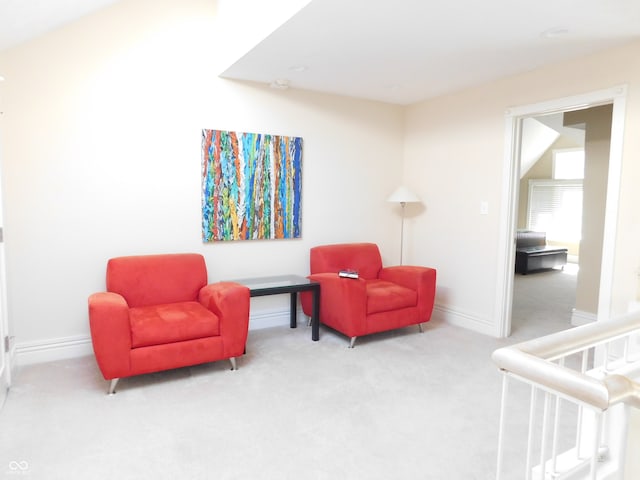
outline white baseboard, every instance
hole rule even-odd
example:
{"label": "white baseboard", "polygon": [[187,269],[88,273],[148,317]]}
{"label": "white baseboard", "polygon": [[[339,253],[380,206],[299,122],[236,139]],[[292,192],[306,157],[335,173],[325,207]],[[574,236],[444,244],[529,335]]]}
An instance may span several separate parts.
{"label": "white baseboard", "polygon": [[579,326],[589,324],[597,321],[597,315],[593,313],[573,309],[571,319],[571,326]]}
{"label": "white baseboard", "polygon": [[[290,321],[290,312],[287,308],[286,310],[278,309],[280,310],[264,311],[254,314],[250,314],[249,331],[256,330],[286,325],[289,325]],[[307,324],[307,318],[304,314],[301,309],[298,309],[297,314],[297,323],[299,327]]]}
{"label": "white baseboard", "polygon": [[84,356],[93,354],[90,336],[84,335],[77,335],[79,336],[66,337],[30,342],[18,342],[16,346],[16,364],[20,366],[53,361]]}
{"label": "white baseboard", "polygon": [[[93,351],[90,336],[86,335],[74,336],[43,340],[34,342],[23,342],[16,345],[16,364],[21,366],[92,355]],[[491,336],[495,336],[495,326],[489,322],[467,313],[440,305],[435,305],[432,318],[437,318],[445,322]],[[264,311],[250,315],[249,331],[254,331],[267,328],[289,326],[290,314],[289,309],[280,310]],[[299,309],[297,313],[298,326],[304,326],[308,323],[306,315]]]}
{"label": "white baseboard", "polygon": [[[14,360],[10,365],[21,366],[54,361],[85,356],[94,354],[89,334],[43,340],[32,342],[16,343]],[[249,331],[258,330],[277,326],[288,325],[290,320],[289,310],[277,310],[250,314]],[[307,318],[301,310],[297,312],[298,324],[302,326],[307,324]]]}
{"label": "white baseboard", "polygon": [[441,305],[435,305],[433,312],[432,317],[450,324],[471,330],[483,334],[495,337],[496,335],[496,325],[487,320],[479,318],[472,314]]}

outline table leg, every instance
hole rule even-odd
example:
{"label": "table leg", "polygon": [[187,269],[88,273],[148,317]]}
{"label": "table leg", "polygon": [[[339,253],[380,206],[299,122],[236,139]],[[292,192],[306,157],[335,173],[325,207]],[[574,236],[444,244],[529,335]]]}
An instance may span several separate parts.
{"label": "table leg", "polygon": [[292,292],[290,298],[290,328],[296,328],[297,326],[297,294],[296,292]]}
{"label": "table leg", "polygon": [[313,302],[312,325],[312,341],[319,341],[319,319],[320,297],[320,288],[318,284],[313,290]]}

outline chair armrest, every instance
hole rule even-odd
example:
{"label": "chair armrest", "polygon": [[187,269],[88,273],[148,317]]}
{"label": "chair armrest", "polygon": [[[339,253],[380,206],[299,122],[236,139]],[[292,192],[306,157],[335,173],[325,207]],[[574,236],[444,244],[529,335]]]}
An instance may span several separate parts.
{"label": "chair armrest", "polygon": [[428,267],[414,266],[393,266],[391,267],[384,267],[379,274],[379,278],[383,280],[395,283],[416,291],[418,295],[418,300],[419,318],[424,322],[430,319],[434,304],[436,284],[436,270]]}
{"label": "chair armrest", "polygon": [[220,334],[224,343],[225,355],[229,357],[235,357],[243,354],[245,347],[248,333],[250,302],[250,293],[249,288],[234,282],[219,282],[207,285],[200,290],[198,299],[201,304],[219,317],[220,325]]}
{"label": "chair armrest", "polygon": [[90,326],[93,348],[98,365],[105,379],[118,378],[129,375],[130,365],[131,335],[129,317],[129,308],[125,298],[116,293],[108,292],[100,292],[89,295],[88,304]]}
{"label": "chair armrest", "polygon": [[355,279],[339,277],[337,273],[318,273],[307,276],[310,280],[320,283],[320,322],[335,328],[350,336],[356,336],[365,330],[367,302],[366,289],[366,281],[361,278]]}

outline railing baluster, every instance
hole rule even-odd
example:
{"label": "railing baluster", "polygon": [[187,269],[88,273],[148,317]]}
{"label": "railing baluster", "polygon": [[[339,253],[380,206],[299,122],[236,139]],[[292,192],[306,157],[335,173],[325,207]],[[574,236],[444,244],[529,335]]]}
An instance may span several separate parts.
{"label": "railing baluster", "polygon": [[590,349],[586,349],[582,351],[582,355],[581,372],[583,374],[587,371],[588,365],[589,355]]}
{"label": "railing baluster", "polygon": [[546,470],[545,466],[546,458],[545,458],[547,447],[547,442],[548,432],[547,434],[549,419],[549,406],[551,393],[545,391],[544,396],[543,412],[542,421],[541,442],[540,453],[540,457],[541,479],[544,479],[545,472]]}
{"label": "railing baluster", "polygon": [[576,459],[581,460],[582,436],[583,414],[584,407],[581,405],[579,405],[578,408],[577,424],[576,435]]}
{"label": "railing baluster", "polygon": [[600,441],[600,437],[602,430],[602,412],[595,412],[595,427],[593,443],[593,450],[592,452],[590,476],[591,480],[596,480],[597,476],[597,469],[599,453]]}
{"label": "railing baluster", "polygon": [[[561,404],[561,399],[558,395],[555,398],[555,404],[554,425],[553,429],[552,452],[552,457],[551,474],[555,476],[557,472],[558,441],[558,436],[560,420]],[[560,367],[565,365],[565,357],[562,357],[559,362]]]}
{"label": "railing baluster", "polygon": [[508,376],[505,372],[503,376],[501,400],[501,408],[499,421],[498,442],[497,469],[496,480],[501,480],[502,465],[503,459],[503,449],[505,430],[505,418],[507,405],[508,391]]}
{"label": "railing baluster", "polygon": [[[576,458],[581,460],[582,436],[583,414],[583,406],[579,404],[578,409],[577,425],[576,438]],[[585,349],[582,353],[581,372],[583,375],[587,370],[588,366],[589,354],[589,349]]]}
{"label": "railing baluster", "polygon": [[533,439],[534,434],[535,422],[536,387],[532,385],[531,390],[530,410],[529,419],[529,429],[527,445],[526,467],[526,480],[531,480],[532,472]]}

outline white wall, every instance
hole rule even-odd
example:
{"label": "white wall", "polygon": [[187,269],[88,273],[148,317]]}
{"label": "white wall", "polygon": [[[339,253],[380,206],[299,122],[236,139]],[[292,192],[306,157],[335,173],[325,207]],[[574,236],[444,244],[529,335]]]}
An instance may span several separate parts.
{"label": "white wall", "polygon": [[[614,273],[612,314],[625,312],[636,294],[640,261],[640,220],[637,206],[640,199],[637,186],[640,181],[640,138],[637,134],[640,124],[640,65],[636,60],[640,54],[640,41],[626,46],[559,65],[555,65],[414,105],[407,109],[404,176],[406,180],[426,202],[426,214],[409,225],[409,262],[433,265],[438,268],[438,291],[436,312],[449,320],[480,331],[497,334],[500,313],[496,311],[496,269],[498,265],[500,237],[499,222],[501,210],[506,204],[501,197],[504,172],[505,112],[510,107],[528,105],[627,84],[628,88],[619,212]],[[480,201],[489,201],[489,215],[480,215]]]}
{"label": "white wall", "polygon": [[[407,183],[414,188],[425,204],[426,210],[421,220],[414,219],[407,227],[409,241],[407,263],[419,263],[434,266],[438,271],[438,287],[437,292],[438,312],[456,313],[448,316],[487,332],[491,331],[494,295],[489,293],[496,282],[496,257],[501,181],[500,172],[504,134],[503,108],[481,99],[474,98],[472,106],[467,104],[462,93],[459,102],[457,96],[440,98],[408,108],[404,168]],[[488,202],[488,215],[480,215],[480,208],[483,201]]]}
{"label": "white wall", "polygon": [[[285,273],[308,274],[308,249],[315,244],[346,241],[371,241],[379,243],[385,262],[398,258],[400,217],[384,200],[401,181],[403,117],[400,107],[299,91],[277,91],[261,85],[240,83],[217,78],[216,58],[225,45],[214,43],[215,9],[209,0],[131,0],[114,6],[33,41],[0,54],[0,70],[7,80],[0,86],[2,105],[1,131],[8,274],[8,302],[11,333],[16,336],[19,355],[50,359],[53,347],[58,347],[58,357],[88,349],[87,296],[103,288],[106,259],[119,255],[189,251],[205,254],[211,281],[249,276]],[[211,128],[301,136],[303,140],[303,191],[302,240],[202,243],[200,201],[200,129]],[[278,310],[286,321],[288,298],[256,299],[251,316]]]}

